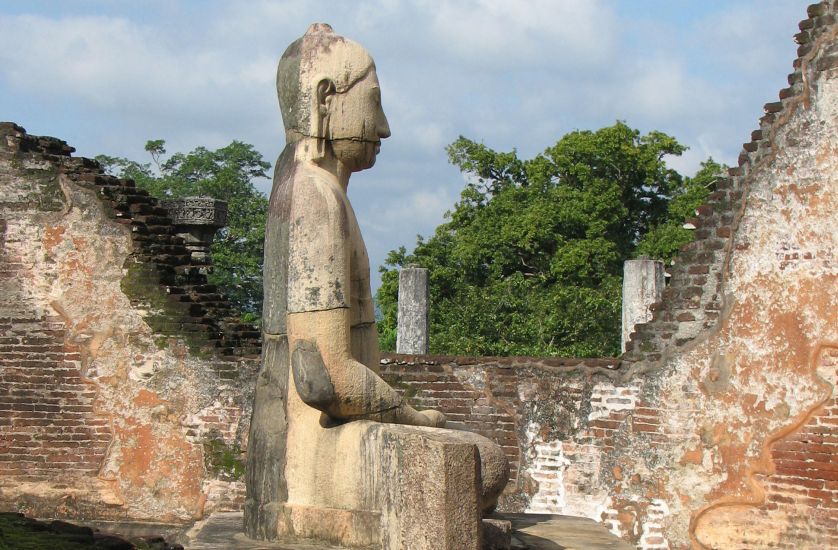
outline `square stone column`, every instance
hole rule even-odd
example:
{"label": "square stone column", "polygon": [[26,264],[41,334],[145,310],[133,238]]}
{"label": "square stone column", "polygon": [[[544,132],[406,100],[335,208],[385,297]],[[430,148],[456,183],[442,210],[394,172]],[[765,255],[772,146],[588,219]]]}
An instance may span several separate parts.
{"label": "square stone column", "polygon": [[642,258],[624,261],[624,274],[622,294],[622,325],[621,350],[625,352],[627,342],[636,324],[647,322],[651,320],[652,314],[649,308],[654,303],[660,301],[665,284],[665,274],[663,262],[643,257]]}
{"label": "square stone column", "polygon": [[423,355],[429,353],[429,296],[428,269],[410,265],[403,268],[399,274],[397,336],[396,353]]}

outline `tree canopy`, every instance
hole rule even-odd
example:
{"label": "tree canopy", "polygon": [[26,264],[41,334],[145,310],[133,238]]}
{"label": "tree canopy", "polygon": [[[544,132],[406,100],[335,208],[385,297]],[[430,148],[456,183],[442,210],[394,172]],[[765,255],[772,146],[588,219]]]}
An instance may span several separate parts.
{"label": "tree canopy", "polygon": [[462,136],[448,147],[449,160],[468,176],[469,182],[443,224],[427,239],[419,237],[414,251],[409,255],[404,247],[390,252],[381,270],[382,284],[376,296],[381,315],[378,332],[383,350],[394,350],[395,344],[399,268],[410,263],[429,268],[431,297],[431,353],[503,355],[607,356],[619,353],[622,262],[640,253],[669,260],[692,235],[680,225],[706,197],[721,166],[709,159],[694,178],[685,178],[665,164],[666,155],[680,155],[685,149],[676,139],[656,130],[644,135],[621,122],[597,131],[573,131],[532,159],[521,160],[515,152],[498,152]]}
{"label": "tree canopy", "polygon": [[256,320],[261,313],[262,299],[262,274],[264,234],[268,202],[266,197],[254,187],[253,181],[257,178],[266,178],[270,165],[251,145],[237,141],[214,151],[201,146],[188,153],[175,153],[166,158],[165,140],[150,140],[144,148],[150,153],[151,162],[142,163],[128,159],[101,155],[96,158],[109,173],[134,180],[137,186],[148,191],[151,195],[160,199],[194,196],[208,196],[229,202],[228,226],[219,231],[211,247],[211,254],[214,270],[209,276],[210,283],[218,285],[237,307],[244,313],[247,320]]}

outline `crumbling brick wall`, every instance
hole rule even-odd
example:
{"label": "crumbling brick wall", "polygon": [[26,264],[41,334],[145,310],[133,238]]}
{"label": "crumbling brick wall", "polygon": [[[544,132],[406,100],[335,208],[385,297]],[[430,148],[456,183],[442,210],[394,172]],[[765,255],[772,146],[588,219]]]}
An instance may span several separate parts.
{"label": "crumbling brick wall", "polygon": [[[447,412],[454,426],[483,433],[500,443],[513,465],[512,482],[502,503],[506,508],[589,516],[641,548],[838,548],[838,517],[836,365],[838,361],[838,272],[835,223],[838,201],[838,2],[811,5],[796,38],[802,44],[788,84],[744,147],[739,165],[721,182],[693,221],[697,239],[684,249],[672,271],[672,281],[650,322],[637,328],[627,355],[613,360],[458,358],[388,356],[382,374],[417,405]],[[228,320],[222,298],[190,269],[185,252],[155,202],[127,181],[105,177],[91,161],[71,158],[64,142],[30,136],[12,124],[0,124],[0,361],[0,504],[46,515],[114,517],[184,520],[240,502],[241,486],[225,468],[245,437],[256,346],[253,331]]]}
{"label": "crumbling brick wall", "polygon": [[251,385],[259,347],[257,330],[237,322],[229,305],[189,261],[190,256],[156,201],[127,181],[104,175],[94,161],[69,156],[73,149],[57,139],[31,136],[14,124],[0,124],[0,366],[0,506],[43,516],[148,519],[178,521],[199,517],[210,509],[239,507],[244,493],[235,452],[245,444]]}
{"label": "crumbling brick wall", "polygon": [[[501,510],[593,517],[642,549],[690,548],[691,520],[706,508],[706,496],[725,459],[733,469],[754,468],[730,423],[713,421],[716,413],[701,381],[667,375],[659,378],[626,376],[628,364],[619,360],[510,357],[506,358],[413,356],[390,354],[382,359],[382,375],[416,406],[445,411],[450,427],[478,432],[501,444],[513,468],[510,483],[500,502]],[[770,446],[772,463],[757,480],[745,502],[717,508],[723,512],[701,527],[707,548],[785,548],[818,549],[835,547],[838,498],[835,458],[838,454],[838,395],[833,391],[838,377],[838,347],[826,347],[817,353],[818,374],[829,386],[822,389],[830,396],[804,414],[804,420],[773,433],[754,433]],[[760,414],[770,416],[754,394],[744,394],[740,402],[758,422]],[[739,498],[739,493],[723,484],[714,497],[727,505],[726,497]],[[786,380],[787,388],[797,389],[793,380]]]}

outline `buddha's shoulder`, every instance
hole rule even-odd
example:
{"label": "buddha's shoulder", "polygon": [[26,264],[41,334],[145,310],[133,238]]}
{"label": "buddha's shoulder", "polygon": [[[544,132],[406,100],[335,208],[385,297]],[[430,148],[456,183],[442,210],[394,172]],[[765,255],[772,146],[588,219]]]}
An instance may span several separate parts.
{"label": "buddha's shoulder", "polygon": [[325,174],[321,171],[307,170],[298,174],[294,179],[292,193],[292,200],[296,203],[301,204],[311,202],[327,207],[332,206],[344,206],[347,200],[346,196],[334,177],[329,174]]}

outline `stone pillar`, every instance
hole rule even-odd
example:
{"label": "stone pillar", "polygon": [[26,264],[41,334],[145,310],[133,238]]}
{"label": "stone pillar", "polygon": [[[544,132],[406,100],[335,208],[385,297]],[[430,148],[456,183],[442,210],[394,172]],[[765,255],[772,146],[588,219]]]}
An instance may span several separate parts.
{"label": "stone pillar", "polygon": [[660,301],[665,284],[665,275],[663,262],[643,257],[638,259],[625,261],[622,295],[622,326],[621,349],[625,351],[626,344],[636,324],[647,322],[653,318],[649,307],[654,303]]}
{"label": "stone pillar", "polygon": [[397,338],[396,353],[413,354],[427,354],[429,349],[429,303],[428,270],[414,265],[408,265],[401,270],[399,276]]}
{"label": "stone pillar", "polygon": [[175,227],[176,234],[184,239],[187,248],[191,253],[192,264],[209,266],[211,262],[209,254],[209,249],[217,229],[226,226],[228,214],[228,206],[226,202],[209,197],[184,197],[184,198],[165,200],[161,201],[161,205],[168,210],[170,219]]}

